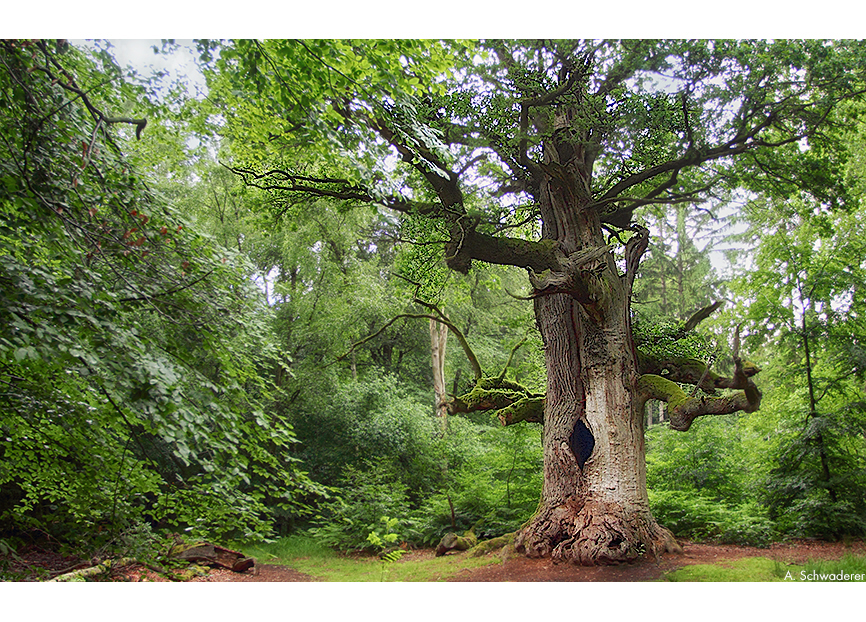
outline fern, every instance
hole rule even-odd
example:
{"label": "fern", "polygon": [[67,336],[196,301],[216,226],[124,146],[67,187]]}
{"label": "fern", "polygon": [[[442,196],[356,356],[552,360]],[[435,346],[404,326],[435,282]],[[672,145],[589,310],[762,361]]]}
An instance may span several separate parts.
{"label": "fern", "polygon": [[403,555],[406,551],[399,548],[390,548],[397,542],[399,535],[394,531],[399,523],[399,519],[383,516],[381,519],[385,526],[385,533],[380,535],[378,531],[374,530],[368,535],[367,540],[374,546],[380,549],[379,556],[382,563],[382,581],[386,580],[389,565],[400,560]]}

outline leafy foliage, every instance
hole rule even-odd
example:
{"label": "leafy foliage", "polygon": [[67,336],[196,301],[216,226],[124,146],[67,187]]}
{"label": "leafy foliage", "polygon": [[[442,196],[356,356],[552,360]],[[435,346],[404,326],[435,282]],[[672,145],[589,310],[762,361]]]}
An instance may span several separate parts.
{"label": "leafy foliage", "polygon": [[[304,513],[307,495],[321,492],[286,453],[296,439],[288,423],[264,413],[260,403],[273,391],[257,370],[276,356],[263,321],[267,316],[243,258],[190,231],[188,224],[150,191],[122,155],[122,139],[111,132],[116,121],[99,106],[143,103],[139,93],[121,81],[117,91],[106,87],[92,60],[77,50],[58,44],[6,41],[0,48],[3,140],[0,167],[0,282],[1,289],[0,378],[2,385],[2,520],[4,528],[34,526],[96,532],[97,524],[116,529],[139,516],[214,538],[224,534],[267,535],[271,508]],[[119,71],[106,56],[97,56],[102,68],[119,81]]]}
{"label": "leafy foliage", "polygon": [[768,478],[765,500],[783,530],[797,535],[836,538],[846,534],[863,534],[866,527],[866,480],[862,477],[866,450],[862,437],[864,368],[861,353],[864,335],[863,300],[859,293],[863,280],[863,209],[831,211],[808,196],[752,202],[743,215],[750,227],[743,237],[754,246],[755,267],[740,278],[738,290],[758,293],[743,304],[756,326],[751,342],[773,348],[776,360],[772,366],[776,376],[769,404],[781,419],[775,431],[782,439],[774,458],[775,466]]}
{"label": "leafy foliage", "polygon": [[650,490],[649,494],[651,507],[655,517],[678,537],[700,540],[711,540],[723,543],[768,547],[779,536],[772,522],[767,516],[765,509],[752,502],[733,507],[702,495],[677,491],[660,491]]}
{"label": "leafy foliage", "polygon": [[[705,211],[691,217],[684,208],[714,183],[761,192],[741,211],[754,264],[741,261],[740,307],[724,320],[747,323],[746,345],[762,355],[766,394],[761,414],[701,421],[686,436],[656,425],[647,430],[647,477],[653,514],[679,536],[764,545],[780,535],[833,537],[865,531],[863,283],[862,139],[839,140],[858,118],[858,106],[838,103],[862,91],[859,42],[481,41],[200,41],[210,90],[208,99],[160,104],[152,83],[134,86],[100,47],[90,55],[60,43],[5,41],[0,46],[0,526],[9,542],[29,528],[95,547],[158,547],[157,526],[206,537],[257,538],[309,525],[318,542],[344,550],[389,549],[398,538],[420,545],[475,526],[481,539],[516,531],[537,508],[543,475],[540,431],[523,424],[500,430],[483,412],[450,417],[447,433],[434,420],[427,324],[409,316],[434,302],[466,336],[487,371],[505,375],[541,394],[545,389],[543,347],[534,325],[523,272],[500,257],[463,275],[447,268],[469,231],[512,242],[538,240],[541,223],[533,172],[552,142],[596,149],[591,189],[602,210],[610,235],[628,225],[633,212],[657,234],[635,288],[634,342],[648,356],[726,365],[723,340],[684,328],[683,320],[720,294],[699,236],[712,228]],[[472,371],[452,336],[445,369],[455,396],[472,387]],[[558,77],[549,69],[563,58],[573,59]],[[576,111],[561,128],[555,116],[564,108]],[[579,73],[593,65],[607,76]]]}

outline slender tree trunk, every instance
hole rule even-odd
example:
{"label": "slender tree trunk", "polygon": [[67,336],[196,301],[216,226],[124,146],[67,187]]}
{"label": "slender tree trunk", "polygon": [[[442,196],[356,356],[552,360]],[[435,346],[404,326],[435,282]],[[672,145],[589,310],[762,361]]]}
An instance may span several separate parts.
{"label": "slender tree trunk", "polygon": [[[667,277],[667,269],[665,253],[662,251],[659,270],[661,278],[661,310],[663,315],[668,315],[667,294],[667,289],[666,285]],[[658,221],[659,234],[658,235],[658,244],[663,250],[666,249],[664,237],[664,231],[666,224],[665,216],[659,216]]]}
{"label": "slender tree trunk", "polygon": [[[802,338],[804,349],[806,368],[807,384],[809,399],[809,418],[818,418],[817,401],[815,395],[812,368],[810,341],[808,335],[808,326],[806,318],[807,311],[811,310],[811,303],[804,308],[801,322]],[[835,503],[837,500],[837,495],[835,489],[830,485],[831,475],[829,464],[825,449],[823,435],[819,432],[815,437],[819,450],[819,456],[822,473],[822,480],[824,482],[831,500]]]}
{"label": "slender tree trunk", "polygon": [[686,239],[685,216],[685,208],[681,205],[676,205],[677,229],[677,250],[676,257],[678,304],[678,316],[683,317],[687,311],[684,290],[684,250]]}
{"label": "slender tree trunk", "polygon": [[440,430],[442,434],[446,433],[448,421],[448,406],[447,402],[448,396],[446,389],[444,370],[448,330],[446,325],[431,319],[429,328],[431,340],[432,365],[436,415],[440,423]]}

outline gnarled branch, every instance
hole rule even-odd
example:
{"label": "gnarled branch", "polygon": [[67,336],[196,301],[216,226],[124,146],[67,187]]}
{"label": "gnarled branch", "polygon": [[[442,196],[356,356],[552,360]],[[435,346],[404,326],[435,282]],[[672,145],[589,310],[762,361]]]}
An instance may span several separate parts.
{"label": "gnarled branch", "polygon": [[[760,405],[762,395],[750,378],[760,371],[755,365],[743,360],[739,355],[739,325],[735,332],[733,355],[735,366],[733,377],[726,378],[710,372],[702,362],[690,358],[672,359],[657,371],[668,372],[665,376],[653,373],[645,373],[638,379],[638,398],[641,411],[648,400],[654,399],[666,402],[671,426],[674,430],[687,431],[696,417],[707,415],[731,414],[735,412],[756,412]],[[710,395],[687,395],[677,382],[693,384],[705,390]],[[716,388],[737,389],[736,393],[720,396],[712,395]]]}

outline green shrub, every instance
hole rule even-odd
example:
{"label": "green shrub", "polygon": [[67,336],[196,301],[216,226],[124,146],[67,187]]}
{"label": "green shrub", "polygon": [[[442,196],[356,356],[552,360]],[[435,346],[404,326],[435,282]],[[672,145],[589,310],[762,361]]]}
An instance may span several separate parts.
{"label": "green shrub", "polygon": [[337,496],[320,507],[321,512],[316,518],[316,525],[308,531],[323,545],[346,551],[375,549],[368,539],[369,534],[379,528],[383,516],[400,517],[403,524],[411,527],[411,521],[401,519],[408,516],[410,511],[406,486],[401,483],[392,464],[381,460],[368,462],[364,470],[349,466],[345,467],[338,489]]}
{"label": "green shrub", "polygon": [[476,423],[460,418],[453,418],[449,435],[455,437],[451,444],[463,454],[452,458],[446,476],[447,488],[426,499],[415,512],[418,534],[423,544],[435,545],[445,533],[453,531],[460,533],[478,524],[475,532],[479,539],[487,539],[515,531],[529,518],[537,507],[541,489],[542,457],[539,427],[522,425],[505,428]]}
{"label": "green shrub", "polygon": [[832,501],[825,491],[815,490],[805,497],[792,502],[784,515],[780,515],[777,521],[784,532],[796,537],[835,540],[844,535],[862,536],[866,531],[866,518],[850,500],[842,500]]}
{"label": "green shrub", "polygon": [[731,506],[691,492],[677,491],[649,491],[650,506],[655,518],[677,536],[703,540],[710,540],[726,543],[767,547],[777,534],[772,523],[762,508],[754,502]]}

